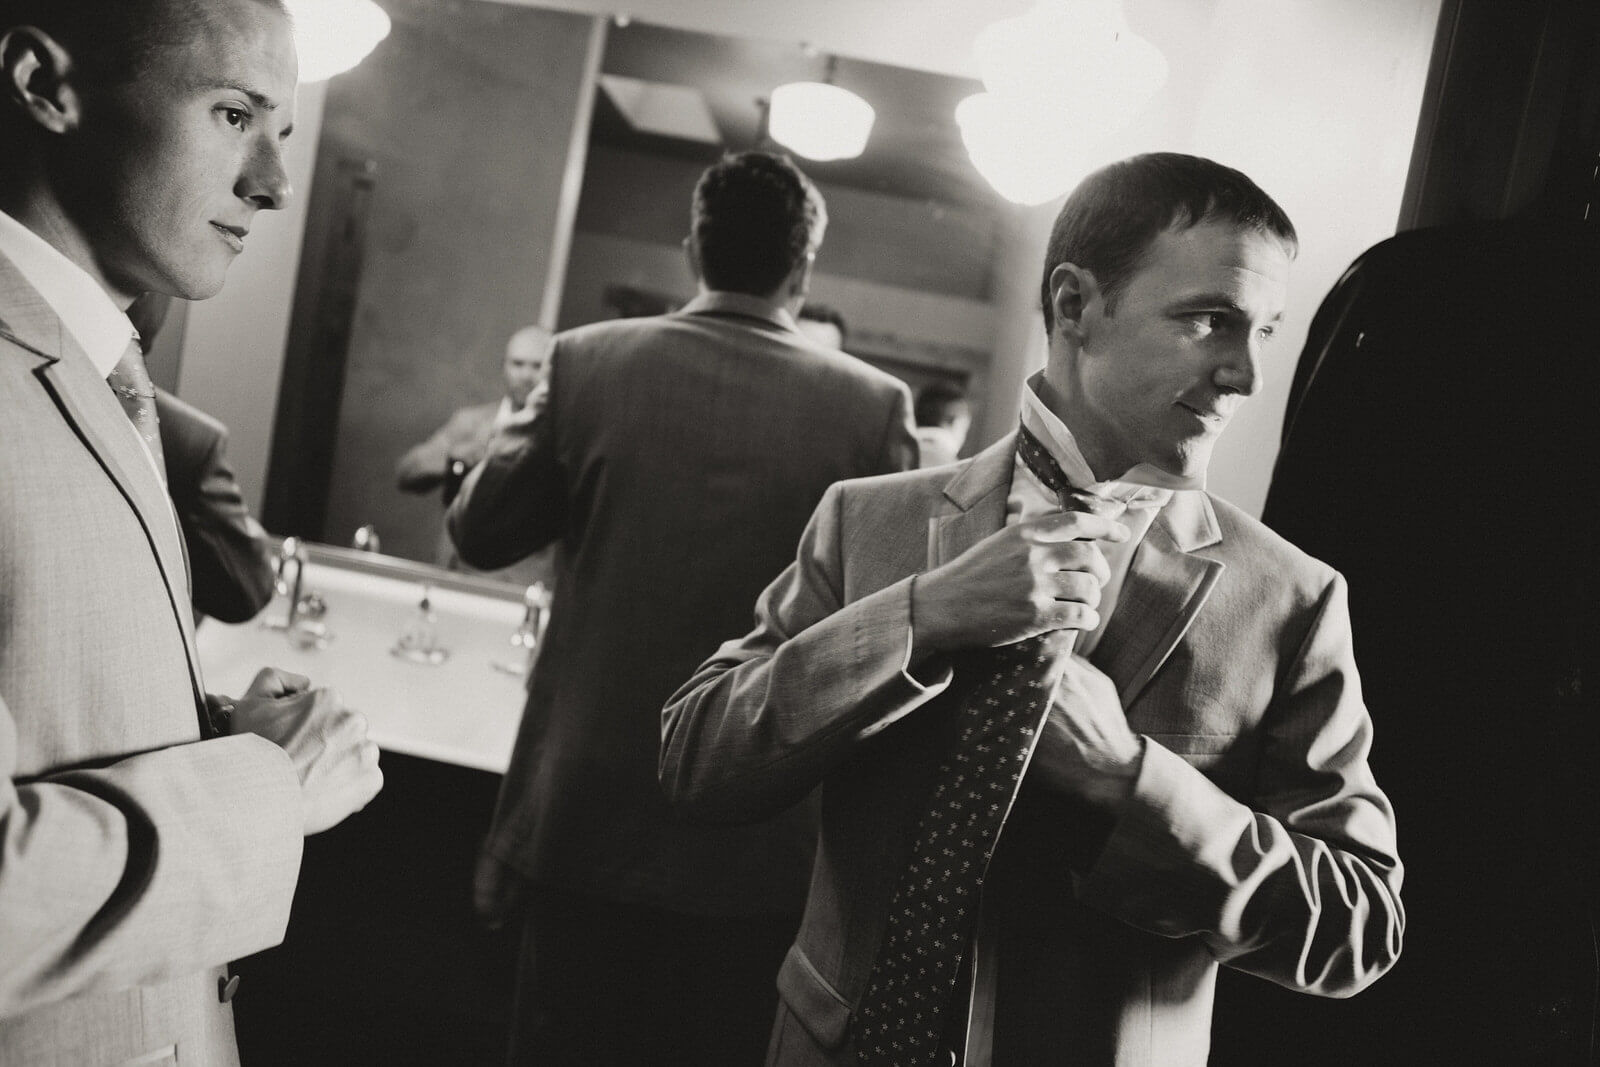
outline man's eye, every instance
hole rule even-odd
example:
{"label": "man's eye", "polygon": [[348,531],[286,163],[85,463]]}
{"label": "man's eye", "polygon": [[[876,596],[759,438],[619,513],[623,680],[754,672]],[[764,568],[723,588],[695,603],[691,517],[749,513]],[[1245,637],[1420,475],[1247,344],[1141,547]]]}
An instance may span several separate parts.
{"label": "man's eye", "polygon": [[236,107],[223,107],[221,111],[226,122],[231,126],[241,129],[245,128],[248,123],[249,115],[244,109]]}
{"label": "man's eye", "polygon": [[1260,327],[1257,331],[1257,336],[1263,341],[1269,341],[1275,338],[1277,332],[1275,327],[1269,325]]}

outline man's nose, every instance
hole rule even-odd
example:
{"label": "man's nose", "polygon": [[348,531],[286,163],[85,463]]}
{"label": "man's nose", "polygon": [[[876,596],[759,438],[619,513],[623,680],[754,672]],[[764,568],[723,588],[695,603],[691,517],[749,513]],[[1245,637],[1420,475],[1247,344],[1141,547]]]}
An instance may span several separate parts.
{"label": "man's nose", "polygon": [[1247,397],[1255,395],[1262,385],[1261,360],[1263,341],[1252,332],[1247,338],[1227,347],[1213,374],[1214,384],[1220,389]]}
{"label": "man's nose", "polygon": [[284,209],[292,199],[293,191],[284,164],[281,146],[272,138],[264,137],[258,140],[241,174],[235,189],[236,195],[253,202],[259,210]]}

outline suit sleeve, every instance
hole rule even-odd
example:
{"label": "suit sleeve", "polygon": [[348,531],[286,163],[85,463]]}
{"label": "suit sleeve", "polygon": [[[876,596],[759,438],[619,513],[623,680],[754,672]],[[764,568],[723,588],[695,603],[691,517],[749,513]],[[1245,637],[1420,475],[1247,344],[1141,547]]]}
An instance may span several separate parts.
{"label": "suit sleeve", "polygon": [[536,403],[533,418],[503,427],[490,440],[485,457],[468,474],[447,513],[446,526],[462,560],[476,568],[488,570],[512,565],[560,537],[567,515],[566,475],[560,460],[554,409],[559,349],[551,354],[548,389]]}
{"label": "suit sleeve", "polygon": [[80,993],[155,983],[238,958],[281,942],[288,920],[303,840],[299,784],[286,754],[265,739],[243,736],[177,746],[129,757],[104,768],[75,770],[29,780],[16,779],[17,729],[9,708],[0,698],[0,927],[0,1019]]}
{"label": "suit sleeve", "polygon": [[1343,579],[1336,577],[1324,590],[1313,620],[1267,714],[1257,789],[1247,805],[1225,793],[1180,757],[1150,740],[1132,798],[1078,889],[1084,902],[1139,928],[1167,937],[1198,936],[1221,962],[1293,989],[1326,996],[1351,996],[1388,970],[1399,956],[1405,917],[1399,894],[1402,880],[1393,812],[1367,765],[1372,729],[1356,674]]}
{"label": "suit sleeve", "polygon": [[228,623],[241,623],[255,616],[272,598],[274,575],[271,555],[264,530],[249,513],[226,457],[226,432],[215,435],[184,486],[172,485],[172,492],[189,552],[195,606],[200,612]]}
{"label": "suit sleeve", "polygon": [[461,435],[455,425],[461,414],[457,412],[424,441],[414,446],[403,455],[396,465],[396,484],[401,491],[411,493],[427,493],[443,485],[456,441]]}
{"label": "suit sleeve", "polygon": [[902,385],[895,394],[885,429],[879,465],[868,473],[893,473],[916,469],[920,461],[920,447],[916,436],[911,396],[908,389]]}
{"label": "suit sleeve", "polygon": [[659,778],[669,800],[687,816],[705,822],[754,822],[767,818],[800,800],[861,743],[937,695],[950,683],[950,671],[926,684],[908,672],[911,579],[905,579],[846,604],[840,550],[840,512],[845,486],[837,483],[828,489],[802,536],[797,558],[758,598],[755,629],[742,639],[725,643],[668,702],[664,709]]}

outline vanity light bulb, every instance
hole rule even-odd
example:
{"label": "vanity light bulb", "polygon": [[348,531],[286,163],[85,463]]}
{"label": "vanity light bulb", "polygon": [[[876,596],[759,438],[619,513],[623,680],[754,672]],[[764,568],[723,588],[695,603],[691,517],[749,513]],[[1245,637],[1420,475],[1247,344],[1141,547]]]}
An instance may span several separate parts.
{"label": "vanity light bulb", "polygon": [[770,95],[768,127],[771,138],[806,159],[826,161],[854,158],[864,152],[875,118],[875,110],[863,99],[854,93],[830,84],[815,82],[795,82],[776,87]]}
{"label": "vanity light bulb", "polygon": [[371,0],[287,0],[293,22],[302,83],[326,80],[353,68],[366,58],[391,31],[391,20],[387,13]]}

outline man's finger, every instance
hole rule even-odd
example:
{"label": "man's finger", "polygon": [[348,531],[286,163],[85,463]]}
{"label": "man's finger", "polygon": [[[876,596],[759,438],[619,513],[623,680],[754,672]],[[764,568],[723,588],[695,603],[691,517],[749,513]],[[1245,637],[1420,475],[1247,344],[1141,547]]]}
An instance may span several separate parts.
{"label": "man's finger", "polygon": [[1041,516],[1018,523],[1019,531],[1024,539],[1038,543],[1052,543],[1076,540],[1107,540],[1115,542],[1125,542],[1131,534],[1128,528],[1116,519],[1082,512],[1065,512]]}
{"label": "man's finger", "polygon": [[247,691],[249,695],[270,698],[278,698],[297,694],[309,690],[311,683],[308,677],[277,668],[268,667],[260,670],[251,683]]}

